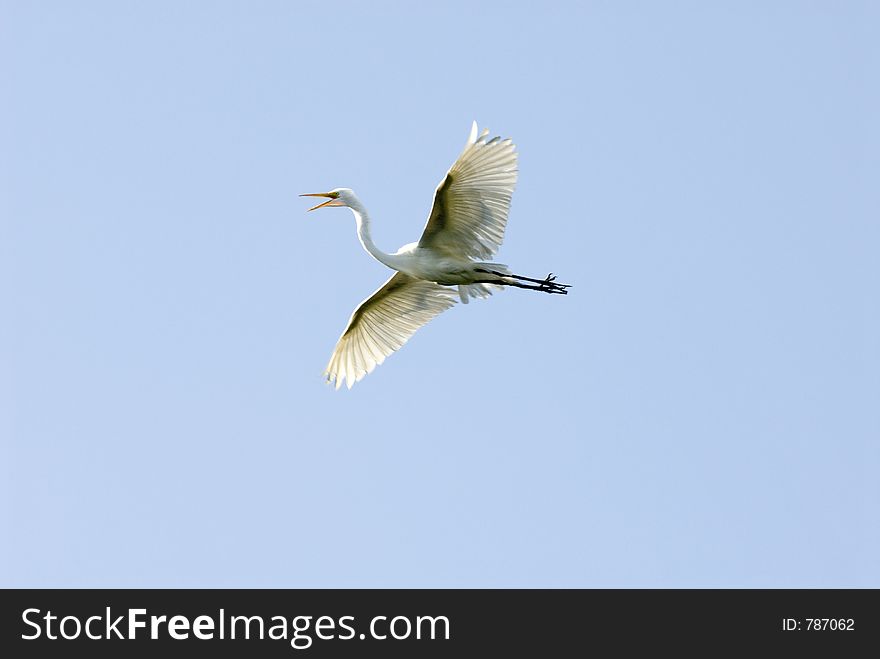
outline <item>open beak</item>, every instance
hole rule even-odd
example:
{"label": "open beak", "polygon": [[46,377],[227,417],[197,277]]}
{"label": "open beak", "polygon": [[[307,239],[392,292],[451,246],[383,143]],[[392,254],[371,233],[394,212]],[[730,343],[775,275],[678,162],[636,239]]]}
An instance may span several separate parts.
{"label": "open beak", "polygon": [[308,211],[312,211],[322,207],[341,206],[345,205],[337,199],[338,195],[337,193],[309,193],[298,195],[302,197],[324,197],[329,198],[328,201],[318,204],[308,209]]}

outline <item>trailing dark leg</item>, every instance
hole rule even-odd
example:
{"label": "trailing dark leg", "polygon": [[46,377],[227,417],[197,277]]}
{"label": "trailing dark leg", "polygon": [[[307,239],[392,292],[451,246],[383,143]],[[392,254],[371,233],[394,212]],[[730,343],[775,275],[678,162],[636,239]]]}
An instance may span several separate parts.
{"label": "trailing dark leg", "polygon": [[508,281],[503,281],[479,282],[482,283],[494,283],[504,285],[513,285],[518,287],[544,291],[550,293],[567,294],[566,289],[571,286],[555,283],[556,277],[551,273],[544,279],[536,279],[513,274],[509,274],[491,270],[487,270],[479,268],[475,268],[475,272],[490,274],[503,278],[507,280],[511,279],[532,282],[540,285],[537,287],[518,285]]}
{"label": "trailing dark leg", "polygon": [[494,280],[477,280],[470,283],[480,283],[493,284],[503,286],[510,286],[543,292],[550,294],[568,294],[567,287],[562,287],[551,283],[551,287],[548,287],[544,281],[541,285],[534,286],[513,281],[500,281],[492,279]]}

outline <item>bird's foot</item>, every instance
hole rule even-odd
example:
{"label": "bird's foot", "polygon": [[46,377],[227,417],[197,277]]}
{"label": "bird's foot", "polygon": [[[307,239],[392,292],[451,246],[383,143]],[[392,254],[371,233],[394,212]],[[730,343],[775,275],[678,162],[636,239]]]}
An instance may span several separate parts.
{"label": "bird's foot", "polygon": [[549,294],[568,294],[567,288],[572,285],[566,285],[555,283],[556,277],[550,272],[545,279],[539,282],[539,290],[540,290]]}

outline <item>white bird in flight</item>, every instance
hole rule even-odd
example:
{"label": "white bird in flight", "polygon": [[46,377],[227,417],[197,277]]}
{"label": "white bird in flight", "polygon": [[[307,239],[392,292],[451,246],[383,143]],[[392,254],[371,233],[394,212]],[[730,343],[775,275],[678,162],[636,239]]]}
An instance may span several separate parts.
{"label": "white bird in flight", "polygon": [[350,208],[356,220],[358,237],[365,250],[376,259],[396,272],[376,291],[356,308],[337,343],[324,374],[327,381],[339,389],[344,381],[349,389],[399,348],[422,326],[455,303],[457,297],[466,305],[470,297],[483,298],[507,285],[554,294],[566,294],[569,286],[556,283],[552,273],[544,279],[535,279],[513,274],[506,265],[485,261],[493,256],[502,243],[512,195],[517,179],[517,154],[511,139],[489,138],[488,128],[479,133],[474,122],[465,148],[436,189],[432,211],[419,241],[405,245],[392,255],[377,248],[370,235],[370,219],[366,209],[351,189],[337,188],[329,192],[299,195],[329,198],[308,210],[338,206]]}

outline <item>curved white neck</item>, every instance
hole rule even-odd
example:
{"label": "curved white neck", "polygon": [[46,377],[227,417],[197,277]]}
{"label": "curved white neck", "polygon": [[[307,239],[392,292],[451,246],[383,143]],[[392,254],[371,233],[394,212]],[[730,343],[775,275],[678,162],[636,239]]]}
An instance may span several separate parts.
{"label": "curved white neck", "polygon": [[392,269],[397,269],[394,264],[395,260],[394,255],[386,253],[379,249],[373,241],[370,232],[370,219],[365,207],[358,201],[354,203],[348,205],[356,220],[358,237],[362,245],[367,252],[377,260]]}

